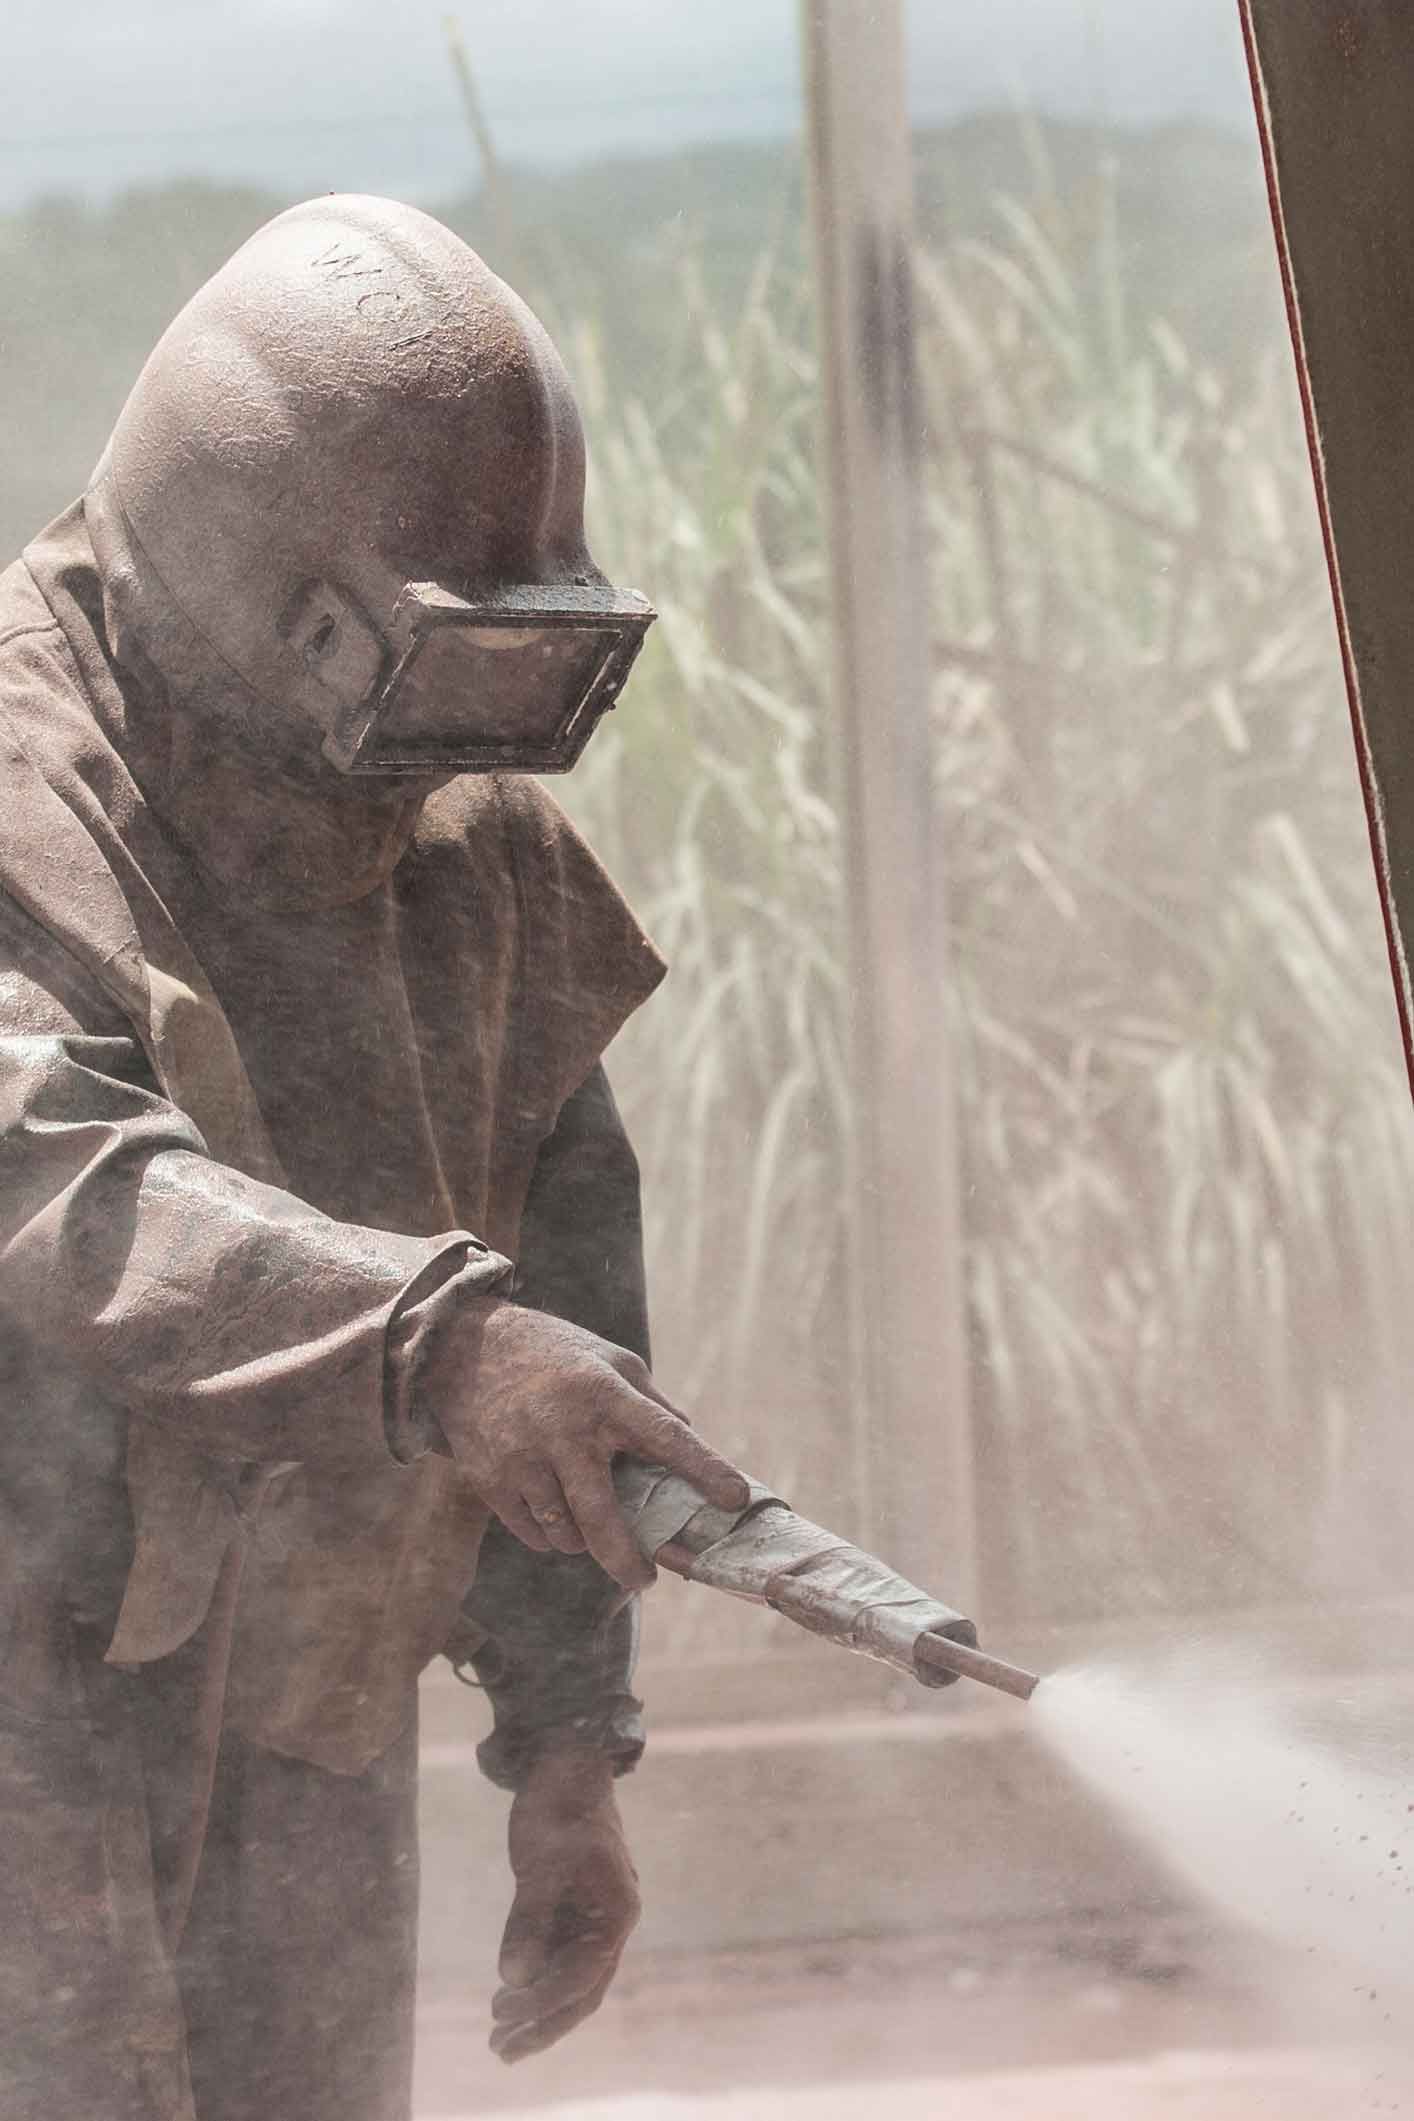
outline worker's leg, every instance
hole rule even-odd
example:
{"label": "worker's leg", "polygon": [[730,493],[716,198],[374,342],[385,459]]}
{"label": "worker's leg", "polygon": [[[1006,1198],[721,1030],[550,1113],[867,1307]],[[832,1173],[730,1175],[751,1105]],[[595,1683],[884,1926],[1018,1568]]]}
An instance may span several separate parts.
{"label": "worker's leg", "polygon": [[100,1665],[101,1645],[90,1643],[75,1662],[76,1689],[88,1695],[68,1716],[28,1716],[0,1705],[0,2115],[11,2121],[192,2121],[179,1998],[157,1923],[144,1784],[131,1720],[132,1698],[125,1679]]}
{"label": "worker's leg", "polygon": [[206,1845],[179,1962],[198,2121],[406,2121],[410,2113],[417,1900],[416,1725],[363,1776],[345,1777],[253,1747],[229,1734],[222,1747]]}

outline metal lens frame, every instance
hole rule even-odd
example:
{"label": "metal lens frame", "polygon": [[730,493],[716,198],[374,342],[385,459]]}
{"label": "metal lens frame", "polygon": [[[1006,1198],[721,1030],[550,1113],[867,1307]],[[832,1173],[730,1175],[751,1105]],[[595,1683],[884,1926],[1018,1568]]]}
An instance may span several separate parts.
{"label": "metal lens frame", "polygon": [[[513,586],[475,603],[433,583],[409,583],[398,599],[387,635],[388,651],[380,677],[368,695],[345,715],[323,745],[327,757],[344,773],[519,772],[560,773],[573,767],[602,715],[613,708],[656,612],[638,593],[589,583]],[[472,733],[412,741],[397,734],[399,698],[430,642],[447,629],[518,632],[541,637],[565,631],[598,636],[603,648],[566,693],[552,736],[487,738]]]}

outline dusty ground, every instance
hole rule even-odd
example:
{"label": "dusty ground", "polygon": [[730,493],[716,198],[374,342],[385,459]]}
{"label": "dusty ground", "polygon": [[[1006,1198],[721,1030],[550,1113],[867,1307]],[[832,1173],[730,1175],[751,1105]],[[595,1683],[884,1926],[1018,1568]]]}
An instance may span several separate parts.
{"label": "dusty ground", "polygon": [[[1301,2052],[1266,2057],[1260,2062],[1220,2055],[1156,2059],[1152,2064],[992,2075],[960,2084],[953,2079],[902,2080],[867,2087],[863,2097],[886,2121],[1267,2121],[1350,2121],[1357,2113],[1380,2111],[1365,2101],[1369,2073],[1358,2064],[1320,2063],[1314,2075],[1309,2057]],[[860,2121],[861,2092],[818,2086],[792,2093],[745,2090],[705,2100],[659,2095],[598,2102],[573,2102],[535,2110],[549,2121]],[[487,2109],[480,2109],[476,2121],[505,2121]]]}
{"label": "dusty ground", "polygon": [[[704,2100],[663,2095],[562,2104],[540,2109],[548,2121],[859,2121],[864,2100],[889,2121],[1081,2121],[1260,2121],[1351,2121],[1357,2113],[1381,2111],[1367,2099],[1371,2075],[1361,2063],[1313,2062],[1301,2051],[1254,2060],[1220,2054],[1158,2059],[1141,2065],[1034,2071],[970,2079],[910,2079],[846,2090],[821,2085],[792,2093],[744,2090]],[[489,2109],[478,2110],[478,2121],[497,2121]]]}
{"label": "dusty ground", "polygon": [[618,1992],[594,2023],[555,2053],[507,2070],[485,2054],[477,2011],[449,1998],[427,2007],[422,2028],[418,2121],[543,2114],[551,2121],[878,2121],[1344,2121],[1400,2112],[1414,2117],[1414,2073],[1384,2045],[1393,2032],[1366,2000],[1303,1996],[1296,1971],[1268,1963],[1256,1974],[1234,1947],[1179,1921],[1154,1919],[1128,1928],[1107,1921],[883,1942],[851,1939],[793,1954],[776,1950],[626,1967]]}
{"label": "dusty ground", "polygon": [[[560,2049],[507,2071],[486,2053],[486,1997],[505,1900],[501,1819],[469,1761],[464,1690],[429,1694],[424,1725],[424,1966],[418,2121],[785,2121],[1217,2121],[1347,2121],[1414,2112],[1414,2027],[1393,2024],[1388,1999],[1312,1986],[1308,1963],[1238,1939],[1175,1894],[1149,1858],[1030,1740],[1025,1715],[1000,1698],[953,1703],[838,1700],[826,1716],[808,1687],[747,1667],[736,1712],[707,1727],[669,1716],[624,1797],[645,1889],[646,1921],[604,2011]],[[1300,1616],[1302,1656],[1315,1655],[1328,1621],[1333,1670],[1320,1672],[1312,1696],[1349,1746],[1369,1723],[1382,1760],[1414,1731],[1414,1610],[1400,1641],[1397,1698],[1345,1669],[1364,1638],[1350,1616]],[[1390,1655],[1391,1617],[1382,1611],[1371,1637],[1382,1658]],[[1065,1659],[1041,1647],[1021,1660],[1044,1670]],[[749,1720],[767,1698],[780,1721]]]}

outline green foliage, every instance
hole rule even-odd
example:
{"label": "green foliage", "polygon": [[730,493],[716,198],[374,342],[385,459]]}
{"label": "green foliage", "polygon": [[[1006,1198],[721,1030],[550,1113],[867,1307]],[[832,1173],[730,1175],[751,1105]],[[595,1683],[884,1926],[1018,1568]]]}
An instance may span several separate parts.
{"label": "green foliage", "polygon": [[674,969],[667,995],[625,1033],[618,1075],[647,1173],[661,1368],[685,1403],[710,1408],[715,1427],[780,1483],[793,1484],[822,1449],[842,1464],[847,1444],[840,1394],[841,1152],[850,1113],[840,1029],[839,863],[834,809],[825,791],[829,640],[814,442],[815,373],[805,340],[808,297],[798,275],[783,281],[766,253],[729,328],[721,324],[691,263],[682,268],[675,297],[692,326],[674,383],[655,408],[613,390],[586,322],[566,340],[596,440],[591,512],[597,548],[611,567],[643,573],[663,616],[614,732],[599,739],[562,792],[629,889]]}
{"label": "green foliage", "polygon": [[935,444],[932,489],[939,657],[939,791],[952,876],[986,1546],[998,1595],[1031,1611],[1287,1596],[1327,1571],[1366,1583],[1401,1546],[1408,1499],[1391,1442],[1412,1352],[1401,1288],[1414,1230],[1414,1132],[1275,273],[1259,355],[1234,376],[1195,362],[1161,317],[1135,313],[1114,251],[1074,255],[1072,232],[1046,197],[1006,209],[993,245],[962,244],[925,264]]}
{"label": "green foliage", "polygon": [[[1260,341],[1225,373],[1193,358],[1163,316],[1135,308],[1112,213],[1083,224],[1044,182],[1029,201],[998,200],[992,234],[934,248],[921,264],[929,406],[929,524],[935,583],[938,800],[949,868],[978,1452],[988,1604],[1040,1615],[1288,1597],[1330,1573],[1371,1583],[1401,1550],[1404,1508],[1387,1449],[1413,1347],[1401,1290],[1414,1229],[1414,1139],[1300,427],[1274,284]],[[814,383],[798,279],[767,260],[728,322],[685,271],[679,301],[697,339],[680,385],[652,408],[608,386],[585,324],[574,347],[598,442],[597,522],[659,595],[666,619],[651,663],[572,797],[675,961],[675,982],[625,1039],[623,1085],[647,1166],[665,1373],[731,1443],[822,1512],[848,1479],[851,1423],[840,1334],[849,1099],[841,1043],[838,850],[825,756],[827,611],[811,433]]]}

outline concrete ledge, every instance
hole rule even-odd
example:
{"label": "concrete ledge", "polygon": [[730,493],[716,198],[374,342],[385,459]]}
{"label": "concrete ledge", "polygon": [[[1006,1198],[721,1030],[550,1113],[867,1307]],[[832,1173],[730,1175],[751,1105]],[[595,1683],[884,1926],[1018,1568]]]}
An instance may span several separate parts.
{"label": "concrete ledge", "polygon": [[602,2010],[567,2043],[508,2074],[485,2051],[487,1995],[469,1978],[457,1996],[425,2004],[419,2016],[418,2116],[427,2121],[488,2110],[558,2111],[558,2103],[635,2098],[651,2113],[682,2097],[736,2115],[789,2114],[799,2096],[833,2098],[851,2116],[886,2102],[888,2112],[954,2113],[939,2091],[966,2101],[970,2078],[991,2089],[996,2071],[1036,2070],[1036,2121],[1055,2121],[1043,2102],[1053,2071],[1064,2065],[1080,2081],[1091,2068],[1201,2045],[1226,2052],[1311,2042],[1312,2027],[1277,2013],[1199,1924],[1132,1911],[1124,1920],[955,1925],[936,1937],[840,1938],[808,1946],[791,1943],[710,1954],[651,1952],[635,1943]]}
{"label": "concrete ledge", "polygon": [[[486,2055],[487,2010],[510,1888],[503,1841],[507,1800],[479,1777],[473,1754],[486,1706],[442,1671],[425,1688],[423,1787],[424,1914],[418,2112],[428,2120],[633,2094],[663,2114],[668,2093],[735,2115],[786,2116],[800,2088],[839,2085],[842,2113],[887,2098],[891,2111],[1100,2116],[1280,2114],[1282,2121],[1345,2121],[1356,2105],[1342,2066],[1223,2067],[1210,2078],[1176,2063],[1156,2080],[1124,2060],[1186,2048],[1292,2047],[1319,2036],[1298,1995],[1252,1982],[1247,1958],[1204,1910],[1187,1907],[1158,1869],[1030,1736],[1027,1708],[974,1686],[933,1695],[809,1641],[802,1652],[644,1675],[654,1728],[648,1758],[621,1791],[645,1898],[645,1920],[604,2009],[565,2046],[509,2074]],[[1280,1674],[1305,1723],[1336,1722],[1345,1744],[1362,1727],[1407,1729],[1414,1676],[1414,1607],[1403,1605],[1215,1618],[1206,1632],[1213,1653]],[[1000,1651],[1045,1672],[1100,1648],[1163,1656],[1181,1630],[1160,1625],[993,1636]],[[1038,2066],[1028,2084],[964,2073],[1011,2070]],[[1108,2071],[1052,2071],[1060,2063],[1115,2065]],[[1182,1631],[1185,1653],[1203,1644],[1191,1625]]]}
{"label": "concrete ledge", "polygon": [[[914,1718],[878,1715],[725,1726],[682,1726],[660,1733],[640,1769],[622,1785],[622,1800],[646,1902],[640,1949],[710,1953],[737,1947],[865,1934],[920,1933],[970,1923],[1046,1917],[1077,1908],[1159,1906],[1169,1897],[1164,1882],[1024,1730],[1024,1709],[999,1704]],[[424,1870],[423,1993],[466,1983],[470,1961],[492,1962],[505,1912],[504,1799],[478,1776],[470,1744],[425,1746],[422,1780]]]}
{"label": "concrete ledge", "polygon": [[[731,1667],[645,1677],[654,1716],[649,1755],[621,1792],[646,1899],[640,1949],[700,1952],[851,1936],[923,1935],[961,1926],[1170,1908],[1178,1899],[1165,1876],[1029,1735],[1026,1707],[972,1685],[932,1695],[875,1666],[789,1632],[796,1655],[740,1659]],[[472,1963],[493,1964],[508,1888],[503,1841],[506,1800],[478,1775],[473,1746],[487,1725],[484,1703],[442,1670],[423,1690],[424,1994],[464,1989]],[[1404,1696],[1414,1665],[1414,1607],[1408,1600],[1344,1611],[1329,1608],[1211,1617],[1202,1630],[1184,1629],[1183,1650],[1259,1662],[1318,1710],[1334,1705],[1348,1723],[1356,1696],[1372,1702],[1391,1684]],[[1044,1671],[1100,1649],[1161,1656],[1180,1632],[1174,1622],[998,1638],[1003,1652]],[[753,1721],[735,1720],[744,1698],[758,1705]]]}

